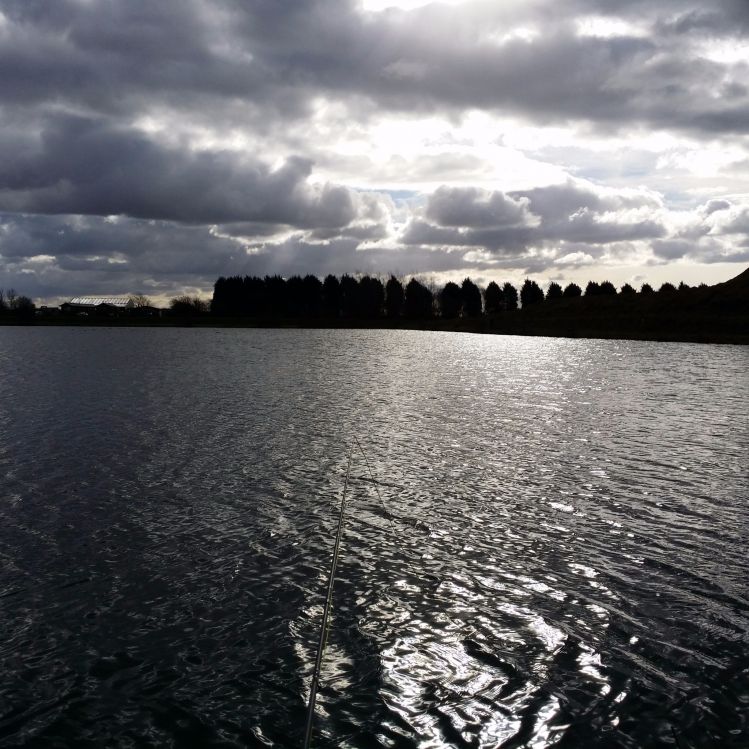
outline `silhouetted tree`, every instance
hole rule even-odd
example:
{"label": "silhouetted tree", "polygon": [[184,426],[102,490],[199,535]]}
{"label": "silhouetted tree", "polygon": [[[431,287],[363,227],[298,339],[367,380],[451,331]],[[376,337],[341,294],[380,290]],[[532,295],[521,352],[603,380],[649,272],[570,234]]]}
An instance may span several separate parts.
{"label": "silhouetted tree", "polygon": [[137,309],[138,308],[148,307],[152,306],[151,300],[146,296],[142,294],[135,295],[131,295],[128,300],[132,303],[132,307]]}
{"label": "silhouetted tree", "polygon": [[288,304],[287,304],[286,281],[278,274],[273,276],[266,276],[264,280],[263,313],[275,317],[281,317],[287,314]]}
{"label": "silhouetted tree", "polygon": [[211,312],[217,315],[228,316],[242,316],[252,313],[250,308],[253,297],[249,289],[252,280],[264,284],[258,279],[251,279],[247,277],[234,276],[227,278],[222,277],[217,280],[214,286],[214,293],[210,305]]}
{"label": "silhouetted tree", "polygon": [[382,282],[377,278],[366,275],[359,281],[359,314],[365,318],[378,318],[382,316],[385,296],[384,288]]}
{"label": "silhouetted tree", "polygon": [[225,314],[236,316],[248,314],[248,310],[249,298],[247,290],[249,279],[238,276],[227,278],[219,291],[214,286],[214,296],[216,299],[216,307],[221,310],[221,314]]}
{"label": "silhouetted tree", "polygon": [[640,290],[640,294],[644,295],[648,295],[653,293],[653,289],[648,283],[644,283],[641,288]]}
{"label": "silhouetted tree", "polygon": [[202,314],[208,311],[209,307],[208,303],[196,296],[182,295],[171,300],[170,305],[171,311],[176,315],[193,315]]}
{"label": "silhouetted tree", "polygon": [[481,293],[477,285],[470,280],[470,278],[465,278],[462,283],[461,290],[463,314],[468,317],[477,317],[481,315],[482,311],[482,306]]}
{"label": "silhouetted tree", "polygon": [[335,276],[328,274],[324,280],[322,292],[323,308],[326,315],[333,317],[338,317],[341,313],[341,290],[339,281]]}
{"label": "silhouetted tree", "polygon": [[546,293],[546,300],[553,300],[562,298],[563,294],[562,288],[560,284],[556,282],[551,282]]}
{"label": "silhouetted tree", "polygon": [[24,319],[29,319],[33,317],[36,309],[32,300],[28,297],[17,294],[15,290],[11,288],[6,291],[0,290],[0,314],[11,315],[17,318]]}
{"label": "silhouetted tree", "polygon": [[359,313],[359,282],[354,278],[346,274],[340,278],[341,307],[343,317],[356,317]]}
{"label": "silhouetted tree", "polygon": [[605,281],[600,284],[600,295],[616,295],[617,293],[616,287],[609,281]]}
{"label": "silhouetted tree", "polygon": [[589,281],[587,285],[586,284],[585,295],[586,297],[597,296],[601,294],[601,290],[600,286],[597,282]]}
{"label": "silhouetted tree", "polygon": [[626,283],[621,287],[620,294],[623,296],[628,296],[632,295],[636,293],[635,289],[628,283]]}
{"label": "silhouetted tree", "polygon": [[387,318],[396,318],[401,316],[403,312],[405,293],[401,281],[392,274],[385,285],[385,306]]}
{"label": "silhouetted tree", "polygon": [[[12,316],[20,320],[28,320],[33,319],[35,312],[35,306],[33,302],[29,297],[22,295],[18,296],[13,292],[8,305],[8,310]],[[9,298],[11,295],[9,292]]]}
{"label": "silhouetted tree", "polygon": [[270,292],[265,280],[255,276],[247,276],[242,279],[238,278],[237,291],[239,295],[237,302],[239,309],[239,314],[253,316],[269,315],[271,308]]}
{"label": "silhouetted tree", "polygon": [[298,317],[304,315],[304,283],[302,277],[295,275],[287,279],[285,284],[286,308],[283,314],[293,317]]}
{"label": "silhouetted tree", "polygon": [[542,302],[544,299],[544,293],[538,284],[533,280],[526,278],[520,292],[521,303],[523,308]]}
{"label": "silhouetted tree", "polygon": [[7,307],[10,312],[14,309],[15,301],[17,298],[17,294],[14,288],[8,288],[5,293]]}
{"label": "silhouetted tree", "polygon": [[304,277],[302,286],[303,314],[312,317],[317,317],[322,313],[323,297],[323,285],[317,276],[309,274]]}
{"label": "silhouetted tree", "polygon": [[502,290],[503,294],[504,306],[506,310],[516,310],[518,307],[518,291],[511,283],[507,282],[503,286]]}
{"label": "silhouetted tree", "polygon": [[661,285],[657,293],[669,294],[674,293],[676,289],[673,284],[669,283],[670,282],[666,282]]}
{"label": "silhouetted tree", "polygon": [[448,319],[457,318],[460,314],[462,303],[462,294],[461,289],[455,282],[448,282],[438,294],[438,301],[441,317]]}
{"label": "silhouetted tree", "polygon": [[214,290],[210,305],[210,309],[213,314],[218,316],[227,314],[228,299],[227,280],[224,276],[218,278],[214,284]]}
{"label": "silhouetted tree", "polygon": [[569,283],[565,288],[563,292],[563,298],[579,298],[582,294],[581,287],[574,283]]}
{"label": "silhouetted tree", "polygon": [[492,281],[487,285],[484,295],[484,307],[486,314],[497,314],[502,308],[502,292],[496,282]]}
{"label": "silhouetted tree", "polygon": [[432,316],[433,312],[433,296],[431,290],[415,279],[411,279],[406,286],[405,291],[404,311],[406,316],[414,318],[428,318]]}
{"label": "silhouetted tree", "polygon": [[678,286],[678,291],[690,290],[688,289],[692,288],[687,284],[685,282],[681,281]]}

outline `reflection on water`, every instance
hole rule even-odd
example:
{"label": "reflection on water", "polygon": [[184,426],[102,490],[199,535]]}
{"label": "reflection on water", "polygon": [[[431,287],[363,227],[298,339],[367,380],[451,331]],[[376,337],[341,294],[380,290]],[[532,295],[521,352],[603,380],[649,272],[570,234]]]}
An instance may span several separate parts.
{"label": "reflection on water", "polygon": [[316,720],[315,746],[526,747],[745,746],[749,705],[749,593],[747,589],[749,398],[746,348],[380,331],[0,329],[0,598],[4,609],[0,651],[0,746],[95,745],[299,746],[348,448],[354,434],[364,442],[377,484],[357,457]]}

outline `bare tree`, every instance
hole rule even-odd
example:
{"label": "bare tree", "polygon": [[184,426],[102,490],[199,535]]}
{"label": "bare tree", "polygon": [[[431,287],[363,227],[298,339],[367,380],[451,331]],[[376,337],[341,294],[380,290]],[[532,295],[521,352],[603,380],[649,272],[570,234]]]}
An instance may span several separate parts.
{"label": "bare tree", "polygon": [[36,309],[33,300],[26,296],[19,296],[14,289],[5,290],[0,289],[0,314],[7,313],[19,318],[23,318],[27,319],[33,317]]}
{"label": "bare tree", "polygon": [[153,306],[151,300],[146,296],[142,294],[135,295],[131,295],[129,299],[133,307],[138,308],[149,307]]}
{"label": "bare tree", "polygon": [[14,297],[12,309],[15,315],[22,318],[30,318],[34,316],[35,310],[35,306],[32,300],[28,297],[23,295]]}
{"label": "bare tree", "polygon": [[201,314],[209,311],[209,303],[196,296],[182,295],[171,300],[170,304],[170,308],[174,314],[182,315]]}

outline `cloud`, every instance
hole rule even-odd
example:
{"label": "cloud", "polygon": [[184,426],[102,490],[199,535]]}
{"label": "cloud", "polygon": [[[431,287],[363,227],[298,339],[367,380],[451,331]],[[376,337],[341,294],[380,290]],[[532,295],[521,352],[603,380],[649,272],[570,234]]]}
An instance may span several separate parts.
{"label": "cloud", "polygon": [[735,242],[735,235],[743,234],[749,236],[749,195],[742,198],[722,199],[710,200],[695,211],[695,220],[703,231],[703,234],[708,234],[712,237],[726,237]]}
{"label": "cloud", "polygon": [[132,219],[110,219],[88,216],[48,216],[1,214],[0,219],[0,287],[14,286],[30,296],[45,299],[78,295],[82,293],[115,295],[133,292],[175,294],[187,287],[207,290],[220,273],[229,272],[245,257],[242,242],[232,238],[218,236],[205,227]]}
{"label": "cloud", "polygon": [[532,237],[531,233],[525,228],[501,228],[443,227],[432,224],[415,217],[408,225],[400,237],[400,241],[407,245],[416,245],[450,247],[482,247],[497,253],[521,255],[527,249]]}
{"label": "cloud", "polygon": [[26,142],[17,136],[0,144],[0,202],[6,210],[26,213],[116,215],[193,223],[217,223],[240,221],[306,227],[343,227],[356,220],[360,212],[371,214],[378,209],[370,197],[366,199],[345,186],[309,183],[313,163],[303,157],[291,156],[275,170],[253,156],[227,151],[196,151],[167,147],[137,131],[109,125],[103,120],[62,115],[46,120],[40,134]]}
{"label": "cloud", "polygon": [[683,257],[693,251],[695,247],[694,243],[681,240],[657,240],[652,243],[653,252],[656,257],[671,260],[678,259]]}
{"label": "cloud", "polygon": [[740,207],[721,228],[723,233],[728,234],[736,234],[741,233],[749,235],[749,207],[745,206],[746,207]]}
{"label": "cloud", "polygon": [[[577,34],[575,24],[552,12],[551,1],[528,4],[527,10],[477,2],[450,6],[430,5],[408,12],[361,13],[353,0],[288,0],[266,3],[121,0],[114,2],[59,0],[54,4],[7,0],[3,7],[7,23],[0,44],[0,64],[15,73],[0,82],[3,101],[27,104],[56,100],[111,113],[168,105],[180,109],[215,102],[242,102],[246,109],[261,107],[265,116],[277,120],[308,116],[310,103],[318,96],[352,100],[362,112],[362,102],[401,111],[476,108],[507,111],[558,121],[578,119],[615,127],[636,123],[717,132],[746,132],[749,103],[746,94],[723,102],[712,96],[739,67],[706,59],[694,46],[696,31],[708,40],[717,33],[732,34],[747,18],[739,2],[728,3],[725,10],[705,13],[697,3],[672,3],[656,10],[643,3],[577,2],[579,13],[606,13],[635,18],[646,26],[648,35],[615,34],[604,37]],[[539,33],[529,36],[506,34],[517,23],[536,27]],[[661,38],[658,28],[670,31]]]}
{"label": "cloud", "polygon": [[724,199],[715,199],[707,202],[703,210],[706,216],[712,215],[713,213],[730,209],[732,205],[731,202]]}
{"label": "cloud", "polygon": [[402,238],[405,244],[468,246],[481,246],[502,254],[521,253],[533,247],[554,246],[567,242],[595,245],[654,238],[666,235],[666,229],[661,220],[661,203],[648,193],[597,191],[591,186],[570,181],[564,184],[547,186],[507,194],[460,188],[440,188],[430,196],[423,217],[418,215],[408,224]]}
{"label": "cloud", "polygon": [[719,10],[694,7],[681,12],[677,10],[659,21],[656,28],[658,32],[672,34],[680,36],[686,34],[703,34],[740,35],[749,30],[749,10],[746,3],[741,0],[727,0],[722,2]]}
{"label": "cloud", "polygon": [[666,232],[659,215],[662,206],[659,201],[645,191],[631,192],[597,189],[570,181],[564,184],[543,187],[513,194],[529,201],[530,210],[542,219],[537,231],[538,239],[604,244],[626,240],[635,240],[663,236]]}
{"label": "cloud", "polygon": [[528,211],[528,200],[523,198],[516,200],[499,192],[491,192],[474,188],[453,188],[444,186],[437,189],[429,198],[425,215],[437,225],[456,227],[465,226],[491,228],[499,228],[529,225],[534,220]]}
{"label": "cloud", "polygon": [[749,161],[749,66],[746,43],[749,5],[745,0],[726,0],[713,8],[695,1],[571,0],[562,11],[550,0],[519,3],[468,2],[369,12],[356,0],[160,0],[1,0],[0,13],[0,100],[0,273],[39,294],[131,288],[206,288],[223,272],[457,272],[461,269],[587,267],[592,263],[740,261],[749,233],[745,166]]}

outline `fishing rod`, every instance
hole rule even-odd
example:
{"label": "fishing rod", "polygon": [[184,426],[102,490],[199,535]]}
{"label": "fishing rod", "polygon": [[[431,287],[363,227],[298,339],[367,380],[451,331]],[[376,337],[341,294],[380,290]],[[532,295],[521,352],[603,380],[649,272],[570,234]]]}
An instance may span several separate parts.
{"label": "fishing rod", "polygon": [[323,655],[325,645],[328,621],[332,600],[333,588],[342,534],[351,463],[353,455],[353,446],[349,449],[343,493],[339,515],[338,524],[329,576],[326,600],[324,606],[321,630],[315,665],[312,677],[303,749],[309,749],[313,726],[315,704],[318,688]]}
{"label": "fishing rod", "polygon": [[[329,575],[326,600],[324,605],[322,622],[316,660],[312,678],[303,749],[309,749],[313,726],[316,697],[319,687],[320,675],[327,634],[329,614],[332,607],[332,599],[335,576],[343,530],[347,494],[354,449],[354,444],[349,447],[343,493],[339,514],[338,525]],[[355,434],[353,440],[364,458],[371,481],[393,532],[395,531],[392,519],[392,515],[381,494],[367,455]]]}

